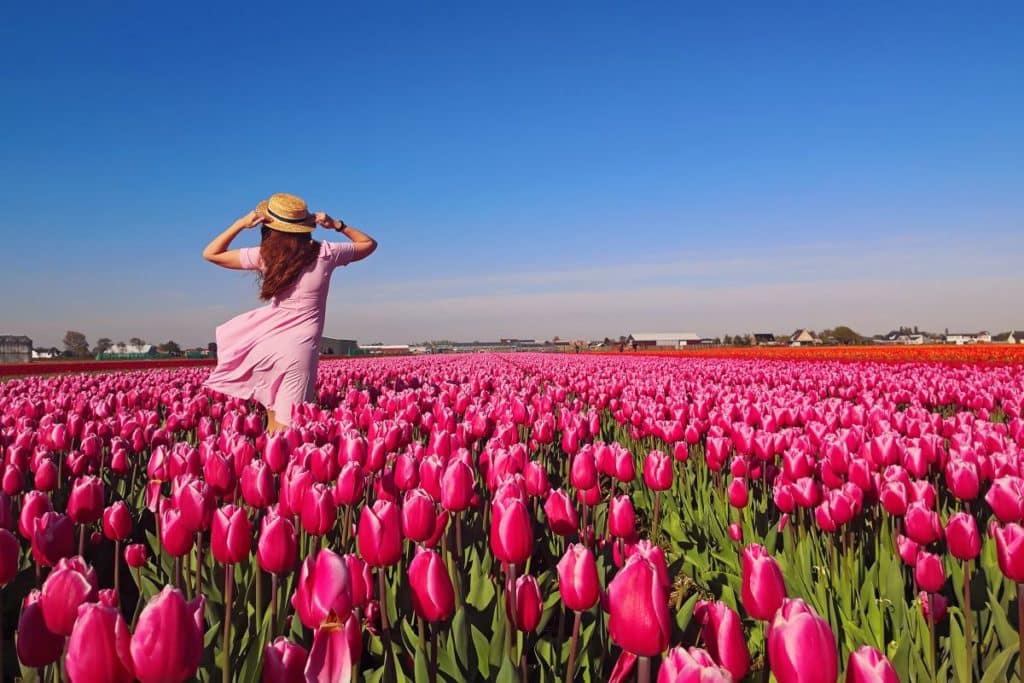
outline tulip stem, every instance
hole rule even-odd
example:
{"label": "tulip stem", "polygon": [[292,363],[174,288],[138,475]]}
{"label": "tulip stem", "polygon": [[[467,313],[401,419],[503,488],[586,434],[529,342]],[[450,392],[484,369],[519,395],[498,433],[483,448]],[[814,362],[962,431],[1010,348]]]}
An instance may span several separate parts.
{"label": "tulip stem", "polygon": [[433,623],[429,624],[430,642],[430,656],[429,679],[430,683],[437,683],[438,657],[437,633]]}
{"label": "tulip stem", "polygon": [[195,596],[198,596],[202,594],[202,565],[203,561],[202,540],[202,531],[197,531],[196,544],[196,564],[194,580],[195,586]]}
{"label": "tulip stem", "polygon": [[970,580],[971,561],[967,560],[964,564],[963,595],[964,600],[963,611],[965,619],[965,642],[966,658],[969,663],[972,676],[973,677],[974,664],[973,629],[973,618],[971,605]]}
{"label": "tulip stem", "polygon": [[508,602],[509,610],[508,629],[506,633],[506,652],[509,659],[514,666],[515,662],[514,653],[515,646],[514,644],[517,637],[516,600],[516,564],[511,562],[506,564],[506,573],[507,579],[506,598]]}
{"label": "tulip stem", "polygon": [[257,633],[262,625],[264,615],[263,596],[263,588],[262,571],[257,563],[254,570],[255,592],[255,617]]}
{"label": "tulip stem", "polygon": [[384,643],[384,649],[385,671],[384,679],[390,682],[395,680],[395,675],[389,621],[387,601],[387,591],[384,573],[384,566],[377,569],[379,589],[379,601],[381,620],[381,633]]}
{"label": "tulip stem", "polygon": [[652,528],[654,542],[657,543],[660,535],[661,498],[661,492],[656,490],[655,494],[653,516],[653,530]]}
{"label": "tulip stem", "polygon": [[78,555],[84,558],[85,538],[86,527],[85,524],[81,524],[79,528],[79,534]]}
{"label": "tulip stem", "polygon": [[[114,566],[114,590],[120,599],[120,583],[119,579],[120,573],[120,563],[121,559],[120,554],[120,540],[115,540],[115,547],[113,560]],[[0,667],[0,672],[2,672],[2,667]]]}
{"label": "tulip stem", "polygon": [[[929,628],[930,644],[929,651],[930,651],[932,679],[933,683],[937,683],[937,654],[936,649],[935,626],[936,617],[934,597],[932,593],[928,593],[927,597],[929,608],[928,622]],[[1022,644],[1024,644],[1024,635],[1022,635]]]}
{"label": "tulip stem", "polygon": [[1017,586],[1018,612],[1019,655],[1018,657],[1019,675],[1024,681],[1024,584],[1018,583]]}
{"label": "tulip stem", "polygon": [[277,622],[278,604],[279,576],[275,573],[271,573],[271,594],[270,603],[271,613],[272,631],[271,636],[276,636],[278,629]]}
{"label": "tulip stem", "polygon": [[649,657],[639,657],[637,661],[637,683],[650,683],[651,677],[651,663]]}
{"label": "tulip stem", "polygon": [[135,572],[136,576],[135,578],[138,591],[138,596],[131,623],[131,629],[134,630],[141,610],[144,599],[143,594],[143,590],[141,580],[141,568],[137,568]]}
{"label": "tulip stem", "polygon": [[582,612],[578,611],[574,611],[575,615],[573,626],[573,630],[570,643],[570,648],[565,683],[570,683],[574,680],[576,663],[577,651],[581,625]]}
{"label": "tulip stem", "polygon": [[231,662],[230,647],[231,615],[233,598],[234,578],[233,565],[225,564],[225,586],[224,629],[222,655],[223,655],[223,679],[224,683],[229,683],[231,680]]}

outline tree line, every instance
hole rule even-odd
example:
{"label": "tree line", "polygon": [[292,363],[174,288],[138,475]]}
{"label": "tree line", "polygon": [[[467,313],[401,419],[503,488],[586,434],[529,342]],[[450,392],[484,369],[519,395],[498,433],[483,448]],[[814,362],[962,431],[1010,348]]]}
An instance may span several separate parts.
{"label": "tree line", "polygon": [[[83,358],[96,357],[109,351],[116,344],[109,338],[104,337],[97,340],[94,346],[90,346],[85,334],[79,331],[68,330],[63,338],[64,356],[75,358]],[[173,356],[182,354],[182,350],[179,344],[172,339],[156,345],[156,349],[159,353]],[[133,337],[128,340],[127,344],[132,346],[141,347],[148,343],[143,339],[138,337]],[[117,345],[124,346],[127,342],[119,341]]]}

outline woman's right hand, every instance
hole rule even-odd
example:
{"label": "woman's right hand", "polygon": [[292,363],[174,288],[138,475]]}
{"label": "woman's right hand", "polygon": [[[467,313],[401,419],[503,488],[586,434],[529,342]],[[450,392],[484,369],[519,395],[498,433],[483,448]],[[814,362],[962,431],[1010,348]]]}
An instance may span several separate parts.
{"label": "woman's right hand", "polygon": [[255,210],[253,210],[236,221],[236,224],[243,228],[254,228],[267,221],[267,217],[263,214]]}

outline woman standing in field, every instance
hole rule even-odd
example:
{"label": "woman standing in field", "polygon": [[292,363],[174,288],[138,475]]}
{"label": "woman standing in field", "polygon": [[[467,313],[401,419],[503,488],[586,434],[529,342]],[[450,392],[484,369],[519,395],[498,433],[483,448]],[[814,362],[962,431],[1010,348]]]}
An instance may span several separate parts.
{"label": "woman standing in field", "polygon": [[[205,259],[226,269],[259,270],[261,299],[269,304],[232,318],[216,329],[218,363],[205,385],[214,390],[244,400],[255,399],[267,409],[267,432],[278,431],[290,423],[293,405],[314,399],[317,368],[330,278],[334,269],[365,258],[375,251],[377,242],[362,232],[324,213],[309,214],[305,201],[293,195],[278,192],[258,205],[256,209],[235,222],[207,245],[203,252]],[[232,240],[242,231],[262,224],[260,248],[229,249]],[[351,242],[315,242],[310,235],[317,225],[343,233]]]}

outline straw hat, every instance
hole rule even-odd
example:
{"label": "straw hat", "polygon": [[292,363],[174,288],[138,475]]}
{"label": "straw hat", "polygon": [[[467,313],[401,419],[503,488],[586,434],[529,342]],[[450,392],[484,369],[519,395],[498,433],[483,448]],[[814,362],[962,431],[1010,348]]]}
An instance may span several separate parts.
{"label": "straw hat", "polygon": [[270,218],[269,222],[263,223],[268,227],[278,231],[292,233],[312,233],[316,227],[315,218],[308,210],[306,202],[297,196],[286,193],[275,193],[267,200],[260,201],[255,210]]}

